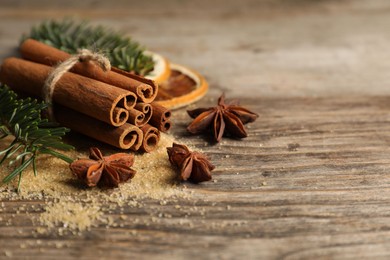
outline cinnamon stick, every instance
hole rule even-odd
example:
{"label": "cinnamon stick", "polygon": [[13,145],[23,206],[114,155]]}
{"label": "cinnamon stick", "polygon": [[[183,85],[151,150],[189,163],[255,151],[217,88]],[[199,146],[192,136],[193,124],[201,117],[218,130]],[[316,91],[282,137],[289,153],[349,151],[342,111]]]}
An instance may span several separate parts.
{"label": "cinnamon stick", "polygon": [[138,103],[135,105],[135,109],[142,112],[144,114],[144,118],[143,122],[139,122],[141,123],[137,126],[141,127],[147,123],[148,123],[152,116],[153,112],[152,106],[150,104],[144,103]]}
{"label": "cinnamon stick", "polygon": [[143,133],[143,141],[141,146],[139,150],[145,152],[150,152],[154,150],[157,146],[159,142],[160,138],[160,133],[158,129],[148,124],[147,124],[141,128],[141,129]]}
{"label": "cinnamon stick", "polygon": [[[158,86],[154,81],[129,73],[114,67],[109,72],[104,72],[95,64],[91,62],[86,62],[84,63],[79,63],[74,66],[71,71],[77,74],[85,76],[132,92],[137,96],[139,102],[151,103],[156,97],[158,90]],[[20,51],[23,58],[39,63],[51,66],[53,66],[69,58],[70,54],[45,44],[32,39],[26,39],[20,47]]]}
{"label": "cinnamon stick", "polygon": [[145,84],[141,87],[137,87],[134,91],[134,92],[138,97],[140,102],[149,103],[153,102],[156,97],[157,97],[158,89],[159,89],[157,84],[152,80],[133,74],[115,67],[111,67],[111,71],[124,76],[141,82]]}
{"label": "cinnamon stick", "polygon": [[171,111],[165,107],[158,104],[152,101],[151,105],[153,110],[153,113],[150,120],[150,124],[154,126],[159,130],[163,132],[167,132],[171,127],[170,116],[171,118]]}
{"label": "cinnamon stick", "polygon": [[[114,126],[121,126],[127,122],[129,114],[126,108],[132,106],[133,93],[99,81],[68,72],[63,75],[56,85],[53,94],[53,102],[58,103],[62,105]],[[42,97],[43,86],[46,79],[52,68],[48,66],[16,58],[7,58],[0,67],[0,81],[8,85],[17,92],[35,96]]]}
{"label": "cinnamon stick", "polygon": [[138,127],[142,126],[148,122],[145,122],[145,115],[141,111],[134,109],[132,109],[128,111],[129,113],[129,117],[127,122],[131,124],[136,125]]}
{"label": "cinnamon stick", "polygon": [[134,109],[129,110],[129,116],[128,123],[132,124],[136,126],[141,127],[148,123],[152,115],[152,108],[150,104],[144,103],[137,103]]}
{"label": "cinnamon stick", "polygon": [[80,133],[93,138],[97,140],[122,149],[128,149],[137,150],[141,147],[143,140],[143,133],[141,129],[133,125],[127,123],[119,127],[115,127],[80,113],[61,105],[56,105],[54,110],[56,119],[60,124]]}

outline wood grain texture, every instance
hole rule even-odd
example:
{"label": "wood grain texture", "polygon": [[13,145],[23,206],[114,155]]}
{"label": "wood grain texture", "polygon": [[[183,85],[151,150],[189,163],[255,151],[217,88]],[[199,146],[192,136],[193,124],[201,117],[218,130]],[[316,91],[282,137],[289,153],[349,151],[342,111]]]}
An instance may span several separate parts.
{"label": "wood grain texture", "polygon": [[105,215],[121,222],[122,226],[106,228],[103,224],[77,235],[69,233],[44,235],[37,232],[34,218],[43,211],[44,201],[0,201],[0,258],[43,259],[85,259],[96,257],[103,259],[135,258],[140,259],[336,259],[347,258],[370,259],[388,259],[390,255],[390,117],[389,62],[390,16],[387,1],[279,1],[199,1],[199,7],[210,5],[198,11],[192,1],[144,2],[136,4],[122,0],[110,5],[102,1],[17,1],[2,1],[0,11],[0,58],[9,57],[21,34],[33,24],[46,17],[57,17],[62,14],[74,14],[125,30],[150,48],[162,53],[174,61],[192,67],[205,74],[211,83],[211,91],[197,106],[212,106],[223,90],[229,99],[240,97],[242,105],[260,114],[259,120],[248,125],[249,137],[243,140],[225,139],[218,145],[209,145],[205,137],[191,136],[184,128],[191,121],[183,109],[174,112],[172,134],[179,139],[183,138],[210,156],[215,166],[214,181],[198,185],[187,184],[189,191],[193,191],[193,200],[175,199],[162,204],[152,199],[143,201],[143,207],[106,208]]}

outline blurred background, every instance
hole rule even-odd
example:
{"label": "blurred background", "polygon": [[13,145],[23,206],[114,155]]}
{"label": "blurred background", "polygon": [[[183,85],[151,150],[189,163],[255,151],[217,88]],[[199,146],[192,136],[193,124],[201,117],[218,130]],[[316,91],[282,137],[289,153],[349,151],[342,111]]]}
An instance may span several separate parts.
{"label": "blurred background", "polygon": [[0,59],[12,55],[22,34],[44,19],[71,17],[88,20],[93,23],[105,25],[129,35],[147,48],[165,56],[173,62],[186,65],[197,70],[207,78],[211,85],[211,93],[217,94],[224,91],[236,96],[250,96],[253,90],[263,96],[328,96],[344,94],[368,94],[373,95],[390,94],[390,88],[383,87],[389,82],[387,74],[390,68],[390,1],[382,0],[228,0],[207,0],[130,1],[72,0],[63,1],[41,0],[0,0]]}

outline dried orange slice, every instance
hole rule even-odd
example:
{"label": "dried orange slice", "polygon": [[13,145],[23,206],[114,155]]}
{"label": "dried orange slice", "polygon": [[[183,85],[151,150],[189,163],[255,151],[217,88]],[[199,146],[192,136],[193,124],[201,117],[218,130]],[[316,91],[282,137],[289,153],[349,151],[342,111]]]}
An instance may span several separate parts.
{"label": "dried orange slice", "polygon": [[156,100],[160,104],[168,108],[173,109],[185,106],[198,100],[204,96],[208,89],[208,84],[204,77],[197,72],[184,66],[170,63],[165,57],[157,53],[149,51],[145,51],[145,54],[150,55],[153,59],[155,63],[154,70],[152,71],[145,77],[154,81],[159,85],[159,89]]}
{"label": "dried orange slice", "polygon": [[149,51],[144,51],[144,54],[147,55],[151,56],[155,64],[154,67],[153,71],[149,72],[147,76],[145,76],[145,78],[153,80],[158,84],[159,84],[165,81],[169,78],[171,70],[170,69],[170,65],[167,59],[162,56],[159,54]]}
{"label": "dried orange slice", "polygon": [[169,78],[159,84],[159,89],[158,94],[156,100],[159,104],[171,109],[174,109],[182,107],[194,102],[202,98],[206,93],[208,89],[208,84],[204,77],[197,72],[184,66],[176,64],[170,64],[170,73]]}

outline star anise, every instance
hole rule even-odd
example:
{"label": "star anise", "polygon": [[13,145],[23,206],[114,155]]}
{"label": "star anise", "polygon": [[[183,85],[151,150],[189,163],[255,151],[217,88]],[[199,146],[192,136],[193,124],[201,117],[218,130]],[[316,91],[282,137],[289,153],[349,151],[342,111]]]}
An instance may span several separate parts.
{"label": "star anise", "polygon": [[255,121],[258,115],[240,106],[237,100],[232,101],[226,104],[224,95],[222,95],[218,100],[218,104],[216,107],[204,108],[200,108],[187,111],[192,118],[195,118],[187,128],[188,131],[193,134],[197,134],[211,131],[213,137],[216,142],[220,142],[224,133],[234,137],[241,138],[247,137],[247,133],[245,129],[244,124]]}
{"label": "star anise", "polygon": [[105,157],[104,157],[99,149],[93,146],[90,150],[90,154],[89,159],[79,159],[75,161],[70,164],[70,168],[74,175],[84,182],[90,187],[96,186],[98,184],[104,186],[113,187],[117,187],[119,183],[125,182],[134,177],[136,171],[130,168],[134,162],[134,156],[130,154],[124,153],[118,153]]}
{"label": "star anise", "polygon": [[184,145],[173,143],[173,146],[167,148],[167,151],[171,164],[179,168],[180,172],[180,176],[179,176],[181,180],[188,180],[192,182],[197,183],[205,181],[208,181],[212,179],[211,172],[215,167],[215,166],[211,164],[207,157],[203,154],[198,152],[192,152]]}

